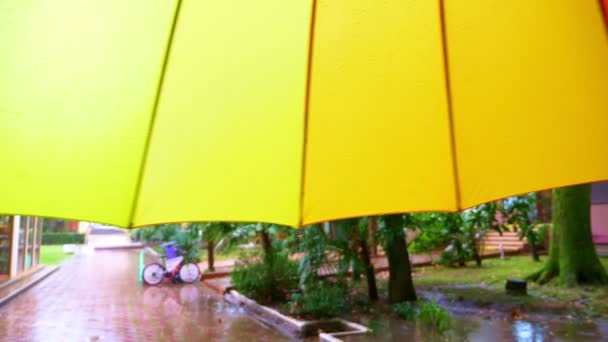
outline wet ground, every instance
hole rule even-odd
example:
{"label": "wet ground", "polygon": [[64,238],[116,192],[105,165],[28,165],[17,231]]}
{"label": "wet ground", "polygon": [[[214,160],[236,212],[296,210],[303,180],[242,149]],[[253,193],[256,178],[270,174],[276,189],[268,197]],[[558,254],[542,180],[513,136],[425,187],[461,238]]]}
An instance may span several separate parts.
{"label": "wet ground", "polygon": [[554,318],[550,319],[538,317],[529,320],[495,319],[488,317],[453,317],[452,328],[443,334],[438,333],[425,325],[407,322],[395,317],[382,317],[377,320],[369,320],[362,322],[375,330],[374,335],[351,337],[343,340],[348,342],[379,341],[430,341],[469,341],[474,342],[497,341],[538,342],[547,341],[608,341],[608,322],[603,321],[595,322],[582,322],[570,321],[564,318]]}
{"label": "wet ground", "polygon": [[[0,308],[0,341],[248,341],[286,341],[286,337],[252,319],[239,309],[226,303],[212,291],[199,285],[163,284],[157,287],[144,286],[138,282],[139,253],[135,251],[93,251],[91,247],[65,262],[59,271],[10,302]],[[360,322],[377,331],[373,335],[350,338],[345,341],[608,341],[608,321],[579,322],[557,317],[550,318],[539,317],[521,320],[497,319],[485,315],[454,318],[452,329],[441,335],[422,325],[403,321],[394,317],[381,317]]]}
{"label": "wet ground", "polygon": [[5,341],[219,341],[286,341],[284,336],[247,316],[240,310],[226,303],[218,296],[200,285],[161,284],[158,288],[141,285],[138,280],[138,269],[139,253],[132,251],[116,251],[94,252],[90,249],[66,261],[56,273],[0,308],[0,340]]}

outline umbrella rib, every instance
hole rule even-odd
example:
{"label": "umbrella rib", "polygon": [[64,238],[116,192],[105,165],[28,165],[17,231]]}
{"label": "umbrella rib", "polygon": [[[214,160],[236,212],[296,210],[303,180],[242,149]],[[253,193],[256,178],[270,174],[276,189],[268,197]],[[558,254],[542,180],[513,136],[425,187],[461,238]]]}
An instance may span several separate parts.
{"label": "umbrella rib", "polygon": [[450,142],[452,161],[453,177],[455,192],[456,209],[460,212],[462,205],[461,205],[460,182],[457,154],[455,132],[453,112],[453,100],[451,84],[448,47],[447,36],[445,0],[439,0],[439,4],[441,32],[442,52],[443,52],[444,72],[447,102],[447,107],[450,135]]}
{"label": "umbrella rib", "polygon": [[306,76],[305,105],[304,104],[303,133],[302,158],[301,165],[300,197],[299,200],[298,226],[301,227],[303,222],[304,210],[304,198],[306,175],[307,144],[308,140],[308,120],[310,108],[311,86],[314,40],[317,5],[317,0],[312,0],[311,7],[311,11],[308,46],[308,54]]}
{"label": "umbrella rib", "polygon": [[135,190],[135,195],[129,219],[129,228],[134,227],[134,217],[139,203],[139,199],[143,180],[145,167],[147,163],[153,130],[154,130],[157,113],[166,73],[171,50],[182,3],[182,0],[177,0],[173,15],[172,23],[167,40],[159,77],[150,120],[148,126],[146,139],[138,177]]}

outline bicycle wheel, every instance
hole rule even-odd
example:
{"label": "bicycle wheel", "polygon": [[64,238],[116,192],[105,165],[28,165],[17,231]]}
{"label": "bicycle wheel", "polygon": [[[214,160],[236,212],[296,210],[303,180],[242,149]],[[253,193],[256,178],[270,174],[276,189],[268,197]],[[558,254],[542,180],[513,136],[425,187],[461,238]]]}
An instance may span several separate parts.
{"label": "bicycle wheel", "polygon": [[200,269],[199,269],[197,264],[191,263],[186,263],[180,268],[179,275],[181,280],[186,283],[191,283],[200,278]]}
{"label": "bicycle wheel", "polygon": [[143,271],[143,278],[145,283],[149,285],[158,285],[162,280],[165,274],[165,268],[161,265],[157,263],[151,263],[146,266]]}

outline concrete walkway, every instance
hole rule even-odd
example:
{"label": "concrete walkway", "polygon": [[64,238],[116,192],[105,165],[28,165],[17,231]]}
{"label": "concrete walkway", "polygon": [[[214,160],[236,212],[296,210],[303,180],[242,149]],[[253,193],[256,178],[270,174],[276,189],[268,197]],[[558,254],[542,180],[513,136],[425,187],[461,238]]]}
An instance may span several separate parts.
{"label": "concrete walkway", "polygon": [[87,245],[94,249],[114,249],[137,248],[143,247],[143,243],[132,242],[128,230],[107,226],[97,225],[99,226],[93,226],[89,231],[87,239]]}
{"label": "concrete walkway", "polygon": [[280,341],[286,339],[275,331],[263,326],[200,285],[161,284],[157,287],[144,286],[138,282],[138,253],[133,251],[93,251],[89,250],[73,257],[61,265],[60,270],[0,308],[0,340],[7,341],[221,341]]}

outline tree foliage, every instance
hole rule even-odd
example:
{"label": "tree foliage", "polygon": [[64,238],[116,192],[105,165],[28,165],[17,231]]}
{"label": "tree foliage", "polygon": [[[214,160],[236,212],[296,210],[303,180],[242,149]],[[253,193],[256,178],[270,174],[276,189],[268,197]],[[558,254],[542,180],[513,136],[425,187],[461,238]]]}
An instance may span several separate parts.
{"label": "tree foliage", "polygon": [[215,271],[214,263],[216,250],[223,241],[230,240],[234,231],[237,229],[237,225],[232,223],[222,222],[211,222],[209,223],[193,223],[189,225],[191,229],[197,232],[200,237],[206,244],[208,270],[212,272]]}
{"label": "tree foliage", "polygon": [[302,285],[318,283],[320,279],[318,275],[320,268],[324,265],[335,264],[337,268],[337,277],[339,282],[344,283],[349,273],[364,273],[368,284],[368,295],[371,300],[376,300],[378,296],[374,269],[370,255],[368,227],[368,218],[360,218],[335,221],[330,229],[334,229],[334,237],[329,236],[320,225],[314,225],[306,228],[294,248],[295,252],[304,254],[300,260],[299,270]]}
{"label": "tree foliage", "polygon": [[173,236],[172,236],[171,240],[176,242],[179,248],[183,254],[185,263],[196,263],[200,262],[200,237],[197,231],[190,226],[183,230],[177,230]]}
{"label": "tree foliage", "polygon": [[262,260],[257,260],[243,264],[239,264],[231,274],[231,280],[236,289],[245,295],[254,299],[262,303],[269,303],[275,301],[285,301],[289,299],[289,295],[298,288],[297,263],[289,259],[288,254],[283,252],[273,255],[273,263],[267,263]]}
{"label": "tree foliage", "polygon": [[417,254],[428,254],[430,258],[433,252],[439,249],[444,248],[450,243],[450,236],[446,234],[446,231],[443,226],[434,223],[436,214],[430,213],[422,213],[420,214],[412,214],[412,221],[415,226],[407,228],[418,231],[418,234],[413,241],[409,244],[408,249],[411,252]]}
{"label": "tree foliage", "polygon": [[494,201],[489,203],[480,205],[469,210],[463,213],[463,225],[460,232],[464,241],[463,245],[470,250],[472,255],[475,260],[478,267],[482,266],[482,259],[483,247],[482,242],[490,231],[495,231],[501,234],[506,227],[497,219],[497,215],[501,212],[501,206]]}
{"label": "tree foliage", "polygon": [[540,261],[538,253],[538,249],[544,240],[544,236],[546,233],[546,225],[539,225],[536,206],[538,202],[536,194],[530,194],[513,197],[506,201],[504,209],[504,213],[508,220],[508,222],[518,234],[520,240],[526,239],[531,249],[532,257],[534,261]]}

